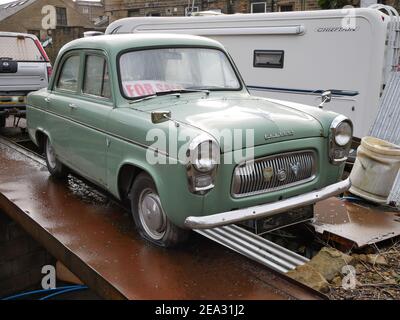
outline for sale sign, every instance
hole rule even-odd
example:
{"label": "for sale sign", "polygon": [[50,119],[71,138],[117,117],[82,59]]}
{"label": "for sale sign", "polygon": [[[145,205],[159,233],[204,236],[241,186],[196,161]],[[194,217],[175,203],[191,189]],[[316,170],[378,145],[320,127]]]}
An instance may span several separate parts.
{"label": "for sale sign", "polygon": [[126,96],[131,97],[139,97],[151,95],[155,94],[158,92],[162,92],[174,90],[179,90],[184,88],[180,85],[175,83],[171,83],[163,81],[147,80],[142,80],[138,81],[123,81],[123,89]]}

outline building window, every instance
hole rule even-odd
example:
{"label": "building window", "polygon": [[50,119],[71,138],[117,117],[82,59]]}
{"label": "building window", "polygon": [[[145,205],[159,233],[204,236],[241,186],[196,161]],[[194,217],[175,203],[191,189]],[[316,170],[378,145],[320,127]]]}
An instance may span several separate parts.
{"label": "building window", "polygon": [[266,11],[266,2],[255,2],[251,3],[251,13],[265,13]]}
{"label": "building window", "polygon": [[152,17],[150,16],[154,17],[158,17],[162,15],[158,12],[149,12],[145,14],[147,15],[145,16]]}
{"label": "building window", "polygon": [[293,6],[293,4],[286,4],[284,5],[279,5],[279,11],[282,12],[294,11]]}
{"label": "building window", "polygon": [[185,16],[189,16],[192,15],[193,12],[199,12],[199,7],[197,6],[193,6],[195,7],[185,7]]}
{"label": "building window", "polygon": [[83,15],[84,14],[88,14],[89,12],[89,8],[87,7],[83,7],[82,10]]}
{"label": "building window", "polygon": [[128,11],[128,17],[132,17],[139,16],[140,14],[140,9],[131,9],[129,10]]}
{"label": "building window", "polygon": [[60,7],[56,7],[56,14],[57,22],[57,26],[67,26],[67,15],[66,8]]}

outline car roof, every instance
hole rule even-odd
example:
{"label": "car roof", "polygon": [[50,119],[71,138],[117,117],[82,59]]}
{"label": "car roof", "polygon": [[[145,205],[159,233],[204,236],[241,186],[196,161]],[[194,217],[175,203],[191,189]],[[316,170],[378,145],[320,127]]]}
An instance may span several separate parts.
{"label": "car roof", "polygon": [[6,32],[0,31],[0,36],[14,37],[23,36],[21,37],[26,37],[34,39],[38,38],[35,35],[26,33],[10,32]]}
{"label": "car roof", "polygon": [[108,51],[109,53],[116,54],[122,51],[129,49],[148,47],[165,46],[196,46],[213,47],[223,49],[224,47],[218,41],[203,37],[190,35],[172,34],[167,34],[148,33],[144,34],[128,34],[104,35],[81,38],[70,42],[63,47],[60,51],[60,54],[73,49],[102,49]]}

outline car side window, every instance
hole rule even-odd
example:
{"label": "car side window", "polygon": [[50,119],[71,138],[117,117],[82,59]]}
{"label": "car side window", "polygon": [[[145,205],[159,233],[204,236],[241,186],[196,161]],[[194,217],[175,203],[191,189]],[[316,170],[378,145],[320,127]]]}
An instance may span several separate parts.
{"label": "car side window", "polygon": [[95,55],[88,55],[86,58],[86,62],[84,79],[83,88],[83,93],[97,96],[107,98],[111,98],[110,82],[109,77],[107,62],[105,58],[101,56]]}
{"label": "car side window", "polygon": [[73,55],[66,59],[62,67],[62,68],[56,87],[59,89],[71,91],[76,91],[78,87],[79,68],[80,60],[80,56],[78,55]]}

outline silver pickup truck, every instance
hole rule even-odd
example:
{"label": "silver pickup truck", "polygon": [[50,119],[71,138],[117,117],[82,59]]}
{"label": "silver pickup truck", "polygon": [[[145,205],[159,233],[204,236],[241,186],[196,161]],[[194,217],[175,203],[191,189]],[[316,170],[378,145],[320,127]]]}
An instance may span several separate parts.
{"label": "silver pickup truck", "polygon": [[5,126],[6,118],[12,114],[18,117],[25,117],[25,111],[26,95],[30,92],[38,90],[47,86],[52,71],[50,61],[39,40],[35,35],[19,33],[0,32],[0,128]]}

